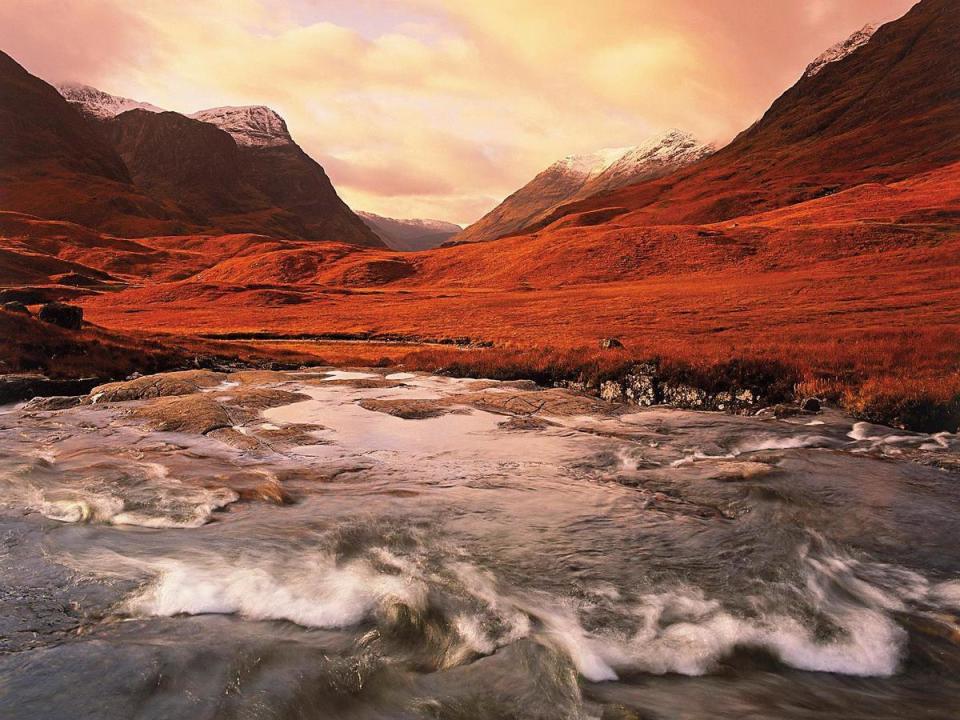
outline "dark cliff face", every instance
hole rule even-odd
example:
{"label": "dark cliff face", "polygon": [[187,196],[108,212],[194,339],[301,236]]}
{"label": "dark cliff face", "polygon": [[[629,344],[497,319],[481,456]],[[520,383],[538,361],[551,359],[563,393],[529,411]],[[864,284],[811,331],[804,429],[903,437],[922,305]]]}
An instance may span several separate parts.
{"label": "dark cliff face", "polygon": [[381,247],[380,242],[339,198],[322,168],[293,143],[277,146],[239,146],[230,134],[212,124],[171,112],[157,113],[131,109],[103,123],[109,138],[129,169],[135,183],[157,198],[173,202],[187,211],[194,221],[233,232],[256,232],[300,239],[336,241]]}
{"label": "dark cliff face", "polygon": [[130,110],[104,122],[105,132],[127,167],[136,185],[155,196],[178,203],[199,219],[209,216],[239,211],[253,203],[263,206],[265,202],[244,186],[241,180],[241,165],[237,146],[228,134],[209,124],[193,120],[174,112],[153,113],[142,110]]}
{"label": "dark cliff face", "polygon": [[24,212],[46,218],[60,219],[113,229],[119,225],[140,225],[159,227],[177,215],[137,190],[123,161],[100,132],[59,94],[55,88],[33,76],[6,54],[0,52],[0,209]]}
{"label": "dark cliff face", "polygon": [[384,244],[340,198],[322,167],[293,142],[289,144],[276,146],[242,146],[238,148],[243,180],[274,205],[298,218],[303,227],[301,237],[305,239],[336,241],[381,248]]}
{"label": "dark cliff face", "polygon": [[564,207],[561,215],[616,205],[635,211],[634,220],[639,223],[706,223],[801,202],[865,182],[892,182],[960,160],[960,4],[954,0],[922,0],[903,17],[878,29],[868,43],[811,76],[804,76],[773,103],[763,117],[713,156],[659,180],[641,183]]}
{"label": "dark cliff face", "polygon": [[231,135],[212,124],[171,112],[150,112],[136,108],[109,119],[83,113],[67,101],[55,88],[29,73],[6,54],[0,55],[0,209],[21,211],[44,218],[69,220],[121,235],[133,236],[203,232],[254,232],[292,238],[337,241],[370,246],[383,246],[374,233],[342,202],[321,167],[292,142],[280,147],[239,147]]}
{"label": "dark cliff face", "polygon": [[7,55],[0,51],[0,135],[4,139],[0,146],[0,169],[21,168],[31,163],[42,162],[56,163],[63,170],[84,173],[129,184],[130,178],[120,158],[83,118],[62,97],[56,89],[30,74]]}

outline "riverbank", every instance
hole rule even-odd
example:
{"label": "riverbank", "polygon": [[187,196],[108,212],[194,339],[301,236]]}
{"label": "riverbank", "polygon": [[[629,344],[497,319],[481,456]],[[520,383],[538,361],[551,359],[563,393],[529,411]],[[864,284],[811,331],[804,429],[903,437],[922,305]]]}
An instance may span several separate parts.
{"label": "riverbank", "polygon": [[726,358],[706,356],[695,362],[670,355],[639,355],[615,342],[604,343],[612,347],[552,348],[488,347],[465,338],[421,338],[414,336],[289,337],[281,335],[207,337],[115,332],[88,324],[81,331],[71,331],[16,313],[0,311],[0,328],[12,341],[0,345],[0,363],[5,375],[33,374],[41,376],[4,395],[4,401],[22,400],[34,394],[59,394],[46,379],[62,381],[92,378],[119,380],[131,375],[194,368],[255,368],[290,369],[302,366],[374,366],[423,371],[455,377],[534,381],[543,386],[565,386],[614,402],[752,414],[770,406],[799,405],[808,400],[839,407],[863,420],[922,432],[955,431],[960,423],[960,374],[942,377],[873,375],[851,369],[848,364],[814,366],[761,357]]}

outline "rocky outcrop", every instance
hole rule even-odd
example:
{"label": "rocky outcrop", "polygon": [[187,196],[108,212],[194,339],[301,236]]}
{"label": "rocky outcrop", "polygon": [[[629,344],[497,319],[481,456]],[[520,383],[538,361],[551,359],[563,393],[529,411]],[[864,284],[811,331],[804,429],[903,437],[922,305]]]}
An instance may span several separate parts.
{"label": "rocky outcrop", "polygon": [[8,312],[13,312],[22,314],[31,315],[31,313],[27,306],[21,302],[17,301],[9,301],[7,302],[3,302],[0,308]]}
{"label": "rocky outcrop", "polygon": [[100,385],[92,389],[89,394],[90,403],[120,402],[170,396],[187,395],[198,392],[202,389],[215,387],[226,379],[226,374],[203,370],[190,370],[143,376],[130,380]]}
{"label": "rocky outcrop", "polygon": [[596,390],[603,400],[613,403],[624,403],[642,406],[663,405],[686,409],[740,412],[752,412],[765,405],[791,399],[794,378],[788,369],[742,367],[737,366],[727,370],[726,376],[722,370],[715,376],[699,375],[694,371],[662,368],[655,361],[633,365],[620,376],[600,382]]}
{"label": "rocky outcrop", "polygon": [[42,305],[38,313],[38,317],[41,321],[56,325],[63,328],[71,330],[80,330],[83,323],[83,310],[79,307],[57,302]]}

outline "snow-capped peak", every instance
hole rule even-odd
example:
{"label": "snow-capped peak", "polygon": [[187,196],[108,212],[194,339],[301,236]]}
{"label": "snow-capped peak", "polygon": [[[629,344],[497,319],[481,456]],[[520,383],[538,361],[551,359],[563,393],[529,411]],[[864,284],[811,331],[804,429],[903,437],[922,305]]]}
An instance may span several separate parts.
{"label": "snow-capped peak", "polygon": [[850,54],[868,42],[877,29],[874,25],[868,24],[846,39],[833,45],[808,65],[804,73],[804,77],[811,77],[820,72],[824,66],[842,59]]}
{"label": "snow-capped peak", "polygon": [[631,148],[627,147],[605,148],[591,153],[567,156],[555,163],[554,167],[568,173],[591,177],[599,174]]}
{"label": "snow-capped peak", "polygon": [[110,94],[88,85],[69,83],[57,85],[58,90],[66,100],[88,115],[101,119],[109,119],[129,110],[140,109],[152,112],[164,112],[163,109],[152,104]]}
{"label": "snow-capped peak", "polygon": [[282,117],[270,108],[263,106],[227,106],[207,109],[194,113],[188,117],[213,124],[232,135],[238,145],[264,147],[273,147],[294,144]]}
{"label": "snow-capped peak", "polygon": [[657,165],[678,164],[691,162],[713,152],[713,146],[701,144],[692,134],[676,129],[671,129],[653,136],[638,145],[629,147],[607,148],[588,154],[568,156],[554,164],[553,168],[561,170],[568,174],[580,175],[589,180],[603,176],[617,177],[630,175],[640,168]]}

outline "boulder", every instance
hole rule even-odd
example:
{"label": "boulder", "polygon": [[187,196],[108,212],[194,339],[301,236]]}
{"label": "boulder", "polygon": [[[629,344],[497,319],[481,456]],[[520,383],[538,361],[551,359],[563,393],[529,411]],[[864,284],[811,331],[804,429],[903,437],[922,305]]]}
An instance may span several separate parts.
{"label": "boulder", "polygon": [[600,390],[600,398],[608,402],[625,402],[627,398],[625,394],[623,385],[619,382],[615,380],[609,380],[601,383]]}
{"label": "boulder", "polygon": [[601,349],[609,349],[624,348],[623,343],[617,338],[611,337],[600,339],[599,344]]}
{"label": "boulder", "polygon": [[657,404],[659,400],[657,377],[657,367],[651,363],[645,363],[634,366],[624,377],[624,393],[628,402],[643,406],[651,406]]}
{"label": "boulder", "polygon": [[207,394],[199,394],[176,397],[164,397],[156,398],[133,412],[133,416],[147,421],[154,430],[168,432],[179,432],[204,435],[220,428],[232,428],[233,423],[225,408]]}
{"label": "boulder", "polygon": [[820,412],[822,406],[820,399],[813,397],[809,397],[803,399],[800,405],[801,409],[806,412],[815,413]]}
{"label": "boulder", "polygon": [[52,324],[71,330],[78,330],[82,327],[83,319],[83,310],[79,307],[57,302],[53,302],[42,305],[39,311],[38,316],[40,320]]}
{"label": "boulder", "polygon": [[662,388],[663,403],[677,407],[695,409],[705,409],[708,405],[708,393],[704,390],[682,383],[665,384]]}
{"label": "boulder", "polygon": [[22,408],[25,411],[53,411],[67,409],[80,405],[84,397],[80,396],[51,396],[49,397],[35,397],[24,404]]}
{"label": "boulder", "polygon": [[25,304],[19,301],[9,301],[3,303],[0,307],[7,312],[22,313],[21,314],[31,315],[30,311]]}

